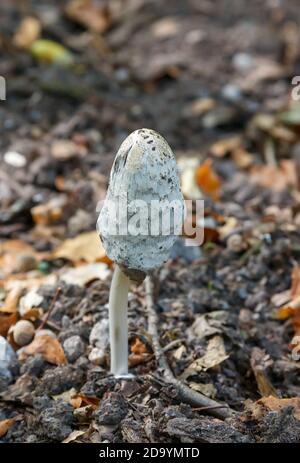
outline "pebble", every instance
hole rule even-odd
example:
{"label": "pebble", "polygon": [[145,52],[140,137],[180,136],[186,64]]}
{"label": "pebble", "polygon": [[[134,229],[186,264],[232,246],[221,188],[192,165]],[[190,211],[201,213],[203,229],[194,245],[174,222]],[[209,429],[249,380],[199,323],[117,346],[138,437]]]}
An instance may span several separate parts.
{"label": "pebble", "polygon": [[49,336],[53,338],[54,339],[58,338],[57,337],[55,333],[48,329],[40,329],[36,331],[35,337],[42,336]]}
{"label": "pebble", "polygon": [[13,328],[13,338],[16,343],[19,346],[24,346],[30,343],[34,337],[35,331],[34,325],[29,321],[27,320],[19,320],[15,325]]}
{"label": "pebble", "polygon": [[95,324],[91,331],[89,338],[89,341],[90,345],[97,347],[104,350],[106,347],[108,343],[109,336],[108,319],[104,318]]}
{"label": "pebble", "polygon": [[105,349],[96,347],[94,347],[90,353],[88,358],[90,362],[91,362],[96,365],[101,365],[105,364],[106,357],[105,354]]}
{"label": "pebble", "polygon": [[15,151],[9,151],[4,154],[4,161],[9,165],[18,168],[24,167],[26,164],[26,159],[22,154]]}
{"label": "pebble", "polygon": [[0,336],[0,391],[5,390],[12,380],[13,376],[11,370],[16,366],[17,360],[16,354],[11,346],[4,337]]}
{"label": "pebble", "polygon": [[244,250],[245,249],[245,245],[243,237],[239,234],[234,234],[230,236],[229,236],[227,240],[227,248],[231,251],[238,253]]}
{"label": "pebble", "polygon": [[252,56],[248,54],[243,52],[239,52],[234,55],[232,61],[233,65],[235,69],[241,72],[245,72],[251,70],[249,69],[253,68],[254,63],[253,58]]}
{"label": "pebble", "polygon": [[64,341],[63,346],[65,353],[68,359],[71,363],[75,361],[84,353],[85,347],[84,343],[81,338],[80,336],[76,335],[70,337]]}
{"label": "pebble", "polygon": [[25,254],[18,256],[14,270],[15,273],[23,272],[25,273],[29,271],[33,270],[37,268],[37,261],[34,256]]}
{"label": "pebble", "polygon": [[226,84],[222,89],[221,91],[223,98],[231,102],[239,102],[242,96],[241,91],[239,87],[233,84]]}

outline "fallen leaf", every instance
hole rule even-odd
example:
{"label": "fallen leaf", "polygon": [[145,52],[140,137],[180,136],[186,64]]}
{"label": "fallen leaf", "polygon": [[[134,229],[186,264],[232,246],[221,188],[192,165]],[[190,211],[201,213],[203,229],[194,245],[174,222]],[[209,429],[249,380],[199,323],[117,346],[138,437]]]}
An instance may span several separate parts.
{"label": "fallen leaf", "polygon": [[53,64],[65,67],[71,66],[74,62],[74,58],[71,52],[63,46],[55,41],[43,39],[39,39],[34,41],[30,49],[32,56],[38,61],[42,63]]}
{"label": "fallen leaf", "polygon": [[30,344],[20,351],[20,361],[25,360],[29,356],[37,354],[41,354],[46,361],[52,364],[59,365],[66,364],[67,362],[63,349],[59,341],[47,335],[42,335],[40,336],[36,336]]}
{"label": "fallen leaf", "polygon": [[234,162],[238,167],[242,169],[246,169],[252,165],[254,160],[253,155],[247,151],[243,148],[238,148],[232,152],[232,158]]}
{"label": "fallen leaf", "polygon": [[6,434],[10,427],[12,427],[16,420],[16,418],[8,418],[10,419],[5,419],[1,421],[0,422],[0,438],[2,437]]}
{"label": "fallen leaf", "polygon": [[20,299],[19,306],[19,312],[21,316],[22,317],[23,317],[28,314],[28,312],[35,308],[39,308],[41,305],[44,299],[40,294],[38,294],[36,289],[34,289],[29,291]]}
{"label": "fallen leaf", "polygon": [[219,227],[218,228],[219,235],[221,239],[225,239],[231,234],[238,228],[238,222],[236,218],[230,216],[226,218],[225,224]]}
{"label": "fallen leaf", "polygon": [[26,49],[30,49],[31,45],[38,39],[41,33],[41,23],[37,18],[29,16],[24,18],[19,25],[13,38],[13,43],[17,48]]}
{"label": "fallen leaf", "polygon": [[286,398],[280,398],[272,396],[267,397],[263,397],[255,402],[247,401],[246,405],[246,409],[250,411],[253,417],[258,420],[264,417],[264,415],[270,411],[279,411],[286,407],[292,407],[294,410],[293,414],[296,419],[300,420],[300,397]]}
{"label": "fallen leaf", "polygon": [[186,348],[185,345],[181,345],[181,346],[177,348],[173,354],[173,356],[176,360],[180,360],[185,352],[186,352]]}
{"label": "fallen leaf", "polygon": [[249,71],[240,78],[237,79],[235,84],[245,91],[250,91],[263,81],[270,80],[278,80],[282,75],[284,71],[283,67],[277,62],[265,57],[259,57],[255,59],[253,69]]}
{"label": "fallen leaf", "polygon": [[205,371],[218,365],[230,357],[226,353],[225,349],[224,342],[221,336],[216,336],[209,340],[206,352],[204,356],[196,360],[181,374],[181,378],[184,379],[188,378],[190,376],[202,371]]}
{"label": "fallen leaf", "polygon": [[160,19],[153,23],[151,27],[151,31],[154,37],[161,39],[164,39],[172,37],[178,34],[180,27],[180,22],[174,17],[165,17],[161,19]]}
{"label": "fallen leaf", "polygon": [[137,337],[136,337],[130,347],[131,352],[129,356],[129,365],[130,367],[134,367],[140,364],[145,363],[151,359],[152,355],[147,348],[147,346]]}
{"label": "fallen leaf", "polygon": [[216,395],[217,391],[213,384],[211,383],[204,384],[192,382],[190,382],[189,385],[190,388],[208,397],[214,398]]}
{"label": "fallen leaf", "polygon": [[88,431],[79,430],[75,430],[71,432],[69,436],[62,441],[62,443],[69,443],[74,441],[79,437],[85,434]]}
{"label": "fallen leaf", "polygon": [[27,256],[29,255],[35,257],[37,254],[32,246],[21,240],[8,240],[0,243],[0,278],[2,273],[5,275],[11,274],[12,272],[16,271],[18,262],[21,256]]}
{"label": "fallen leaf", "polygon": [[212,109],[216,106],[216,102],[213,99],[209,98],[200,98],[191,102],[184,110],[184,115],[187,117],[198,117],[204,114]]}
{"label": "fallen leaf", "polygon": [[83,233],[71,239],[68,239],[61,244],[54,252],[52,256],[55,258],[64,258],[69,260],[75,262],[85,261],[90,263],[95,262],[102,262],[109,263],[111,262],[107,256],[106,257],[105,251],[101,243],[98,233],[93,231],[94,232],[89,232]]}
{"label": "fallen leaf", "polygon": [[65,9],[65,13],[67,17],[73,21],[78,23],[97,33],[102,33],[106,31],[111,24],[111,16],[110,11],[106,3],[98,4],[91,0],[71,0],[67,5]]}
{"label": "fallen leaf", "polygon": [[39,225],[47,226],[60,220],[64,215],[67,205],[67,198],[65,195],[61,195],[52,199],[48,202],[43,204],[40,204],[32,208],[30,212],[35,223]]}
{"label": "fallen leaf", "polygon": [[178,166],[180,174],[181,182],[181,186],[182,192],[185,198],[190,199],[202,199],[202,194],[200,189],[196,182],[196,177],[195,172],[199,163],[199,159],[195,157],[193,158],[183,157],[178,158]]}
{"label": "fallen leaf", "polygon": [[292,324],[295,336],[300,334],[300,267],[297,266],[293,268],[292,275],[292,285],[290,291],[290,297],[288,302],[277,310],[275,314],[275,318],[279,320],[285,320],[291,317],[292,321]]}
{"label": "fallen leaf", "polygon": [[268,378],[266,373],[266,369],[273,363],[269,356],[261,349],[256,347],[252,349],[251,356],[250,364],[256,380],[259,391],[262,397],[267,397],[271,395],[275,397],[279,397],[275,389]]}
{"label": "fallen leaf", "polygon": [[300,296],[300,268],[299,266],[295,266],[292,271],[292,278],[291,297],[293,298],[297,296]]}
{"label": "fallen leaf", "polygon": [[212,170],[212,161],[208,158],[204,163],[197,168],[196,173],[196,181],[198,185],[205,194],[209,196],[216,201],[220,198],[220,189],[221,185],[220,180],[216,173]]}
{"label": "fallen leaf", "polygon": [[81,146],[70,140],[57,140],[52,143],[51,149],[51,153],[54,158],[60,161],[66,161],[71,159],[78,155],[82,155],[87,153],[85,152],[87,151],[85,147],[81,145]]}
{"label": "fallen leaf", "polygon": [[79,393],[71,398],[70,402],[72,406],[76,409],[77,409],[84,406],[91,406],[94,410],[98,408],[100,400],[98,397],[89,397]]}
{"label": "fallen leaf", "polygon": [[196,316],[196,318],[192,326],[191,325],[191,330],[194,335],[197,339],[201,339],[205,337],[213,335],[221,332],[221,330],[217,327],[211,326],[208,321],[207,318],[207,314],[202,315]]}
{"label": "fallen leaf", "polygon": [[0,312],[2,313],[6,313],[10,314],[18,312],[17,311],[17,307],[18,303],[23,291],[22,285],[18,283],[20,282],[16,282],[15,286],[9,291],[4,302],[3,306],[0,307]]}
{"label": "fallen leaf", "polygon": [[0,336],[6,337],[10,327],[16,323],[17,319],[17,313],[8,314],[6,313],[0,313]]}
{"label": "fallen leaf", "polygon": [[290,290],[286,290],[272,296],[271,299],[272,304],[273,304],[277,307],[283,306],[285,304],[290,301],[291,297],[290,292]]}
{"label": "fallen leaf", "polygon": [[272,164],[257,166],[253,167],[250,172],[250,180],[255,183],[259,184],[264,187],[272,189],[275,191],[281,191],[288,187],[292,187],[297,188],[298,182],[295,164],[293,160],[285,159],[280,161],[278,166],[270,165]]}
{"label": "fallen leaf", "polygon": [[212,155],[216,157],[223,157],[232,152],[241,146],[241,138],[236,136],[232,137],[231,137],[219,140],[212,145],[209,150]]}
{"label": "fallen leaf", "polygon": [[65,270],[60,279],[68,284],[77,285],[83,287],[92,281],[97,279],[101,280],[105,280],[109,276],[110,272],[106,263],[94,263],[90,264],[83,265],[69,270]]}
{"label": "fallen leaf", "polygon": [[131,345],[130,348],[132,353],[140,355],[140,354],[149,353],[147,348],[145,344],[137,337],[136,337],[134,341]]}

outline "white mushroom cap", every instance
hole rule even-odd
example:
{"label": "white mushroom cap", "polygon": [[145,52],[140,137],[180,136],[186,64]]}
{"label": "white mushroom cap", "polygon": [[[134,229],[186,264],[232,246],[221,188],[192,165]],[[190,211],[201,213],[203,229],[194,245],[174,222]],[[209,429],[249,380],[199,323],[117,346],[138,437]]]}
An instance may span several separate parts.
{"label": "white mushroom cap", "polygon": [[[115,159],[112,169],[106,198],[97,223],[97,228],[108,256],[122,268],[131,278],[139,280],[142,275],[148,271],[159,266],[168,259],[170,250],[176,239],[175,229],[171,227],[170,233],[163,234],[160,219],[168,214],[171,218],[171,225],[178,224],[181,229],[184,212],[184,205],[175,158],[171,149],[165,139],[155,131],[148,129],[139,129],[130,134],[121,145]],[[111,208],[112,204],[121,204],[120,213],[117,218],[118,225],[126,231],[129,223],[129,233],[122,235],[113,232],[111,228],[112,220]],[[141,211],[141,204],[146,204],[146,216],[145,220],[135,222],[134,215]],[[153,201],[161,205],[162,209],[159,220],[157,215],[151,215],[149,206],[153,207]],[[180,206],[172,217],[168,208],[171,202]],[[145,221],[147,226],[147,234],[140,232],[142,226],[145,231]],[[157,235],[153,235],[152,230],[157,230]]]}

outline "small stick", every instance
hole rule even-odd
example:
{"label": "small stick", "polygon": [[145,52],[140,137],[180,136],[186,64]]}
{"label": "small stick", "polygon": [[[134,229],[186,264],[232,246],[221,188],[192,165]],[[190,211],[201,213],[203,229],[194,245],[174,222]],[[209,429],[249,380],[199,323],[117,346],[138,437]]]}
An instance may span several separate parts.
{"label": "small stick", "polygon": [[38,327],[37,331],[43,329],[45,325],[46,325],[51,314],[54,308],[56,302],[61,292],[61,287],[58,287],[54,296],[52,300],[49,308],[43,321],[39,327]]}
{"label": "small stick", "polygon": [[175,378],[169,366],[159,341],[158,324],[158,317],[155,308],[153,298],[153,284],[150,277],[148,275],[145,280],[146,298],[146,306],[148,314],[148,330],[152,338],[153,350],[159,366],[162,369],[165,381],[174,386],[177,390],[181,400],[195,407],[203,408],[204,407],[207,412],[212,415],[219,418],[224,419],[230,416],[234,413],[227,404],[223,405],[209,398],[198,392],[191,389],[182,382]]}

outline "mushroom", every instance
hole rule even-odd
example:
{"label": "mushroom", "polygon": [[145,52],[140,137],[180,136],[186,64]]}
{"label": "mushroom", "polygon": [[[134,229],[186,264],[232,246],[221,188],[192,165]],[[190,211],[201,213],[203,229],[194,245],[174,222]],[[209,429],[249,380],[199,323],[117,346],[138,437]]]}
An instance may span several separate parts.
{"label": "mushroom", "polygon": [[176,161],[172,151],[165,139],[155,131],[148,129],[139,129],[130,134],[121,145],[115,159],[111,172],[107,194],[97,222],[97,228],[108,257],[116,264],[111,284],[109,299],[109,320],[111,363],[111,373],[117,377],[128,377],[128,330],[127,317],[128,293],[131,282],[141,283],[149,271],[159,266],[168,259],[170,250],[182,228],[184,215],[184,203],[181,191]]}

